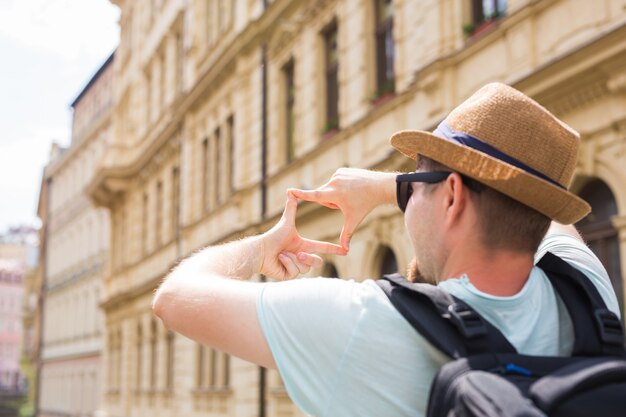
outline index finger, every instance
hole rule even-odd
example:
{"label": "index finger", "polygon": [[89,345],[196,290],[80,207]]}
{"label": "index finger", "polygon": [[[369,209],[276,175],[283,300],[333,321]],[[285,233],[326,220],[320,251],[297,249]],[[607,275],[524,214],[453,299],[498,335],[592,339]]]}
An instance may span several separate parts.
{"label": "index finger", "polygon": [[336,209],[340,207],[331,201],[331,190],[309,190],[293,189],[289,189],[287,194],[290,194],[301,200],[318,203],[332,209]]}
{"label": "index finger", "polygon": [[340,245],[327,242],[313,240],[302,238],[303,244],[302,251],[312,253],[310,252],[329,254],[346,255],[347,253],[346,249]]}

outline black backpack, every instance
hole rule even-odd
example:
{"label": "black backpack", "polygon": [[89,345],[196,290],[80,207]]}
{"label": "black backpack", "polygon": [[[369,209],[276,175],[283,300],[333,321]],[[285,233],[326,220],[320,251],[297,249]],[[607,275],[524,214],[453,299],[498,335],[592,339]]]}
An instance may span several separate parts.
{"label": "black backpack", "polygon": [[553,254],[547,253],[537,265],[544,270],[571,315],[575,338],[572,357],[549,357],[518,354],[515,349],[497,329],[464,302],[433,285],[410,283],[398,274],[385,276],[383,280],[377,281],[395,307],[414,328],[433,345],[453,359],[441,368],[431,385],[427,413],[427,417],[498,416],[549,416],[553,417],[602,416],[626,416],[626,356],[623,327],[618,317],[609,310],[595,287],[584,274]]}

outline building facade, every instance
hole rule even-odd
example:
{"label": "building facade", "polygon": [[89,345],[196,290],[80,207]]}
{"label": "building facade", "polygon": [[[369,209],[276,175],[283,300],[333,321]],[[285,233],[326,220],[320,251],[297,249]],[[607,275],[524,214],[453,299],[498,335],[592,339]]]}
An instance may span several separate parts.
{"label": "building facade", "polygon": [[29,385],[27,375],[21,365],[21,347],[27,340],[28,334],[23,331],[22,322],[24,312],[22,308],[25,289],[25,282],[32,274],[37,261],[37,232],[35,228],[28,226],[10,227],[7,232],[0,235],[0,415],[14,415],[26,400]]}
{"label": "building facade", "polygon": [[22,318],[21,303],[23,295],[23,282],[25,267],[17,263],[4,260],[0,260],[0,391],[25,392],[24,378],[20,369],[20,347],[22,340]]}
{"label": "building facade", "polygon": [[[395,131],[406,128],[433,130],[449,111],[486,82],[503,81],[532,96],[581,133],[582,146],[573,190],[591,202],[594,212],[578,226],[609,271],[623,308],[626,246],[626,52],[626,1],[587,2],[575,0],[313,0],[156,0],[114,1],[121,8],[121,39],[113,67],[115,81],[110,138],[100,166],[86,189],[93,201],[110,212],[110,256],[103,284],[103,307],[106,319],[103,411],[109,416],[301,416],[288,398],[278,374],[235,359],[167,331],[151,313],[152,293],[169,270],[181,259],[199,248],[267,230],[281,216],[287,187],[314,187],[322,184],[341,166],[404,171],[413,170],[412,162],[390,149],[387,138]],[[352,239],[350,254],[344,258],[328,256],[326,265],[310,274],[362,280],[404,268],[413,255],[400,212],[392,206],[379,208],[366,219]],[[343,219],[340,212],[305,203],[298,209],[298,231],[308,238],[337,242]]]}
{"label": "building facade", "polygon": [[113,55],[111,55],[88,83],[72,104],[73,111],[71,144],[66,150],[53,145],[50,160],[44,171],[41,187],[38,213],[42,221],[41,272],[43,279],[42,302],[37,306],[42,312],[40,319],[43,323],[41,341],[37,348],[39,356],[37,408],[39,416],[92,416],[100,408],[102,384],[101,376],[104,327],[103,315],[99,307],[102,297],[102,282],[107,270],[109,239],[109,216],[106,210],[94,206],[84,190],[100,165],[111,135],[111,116],[113,101]]}

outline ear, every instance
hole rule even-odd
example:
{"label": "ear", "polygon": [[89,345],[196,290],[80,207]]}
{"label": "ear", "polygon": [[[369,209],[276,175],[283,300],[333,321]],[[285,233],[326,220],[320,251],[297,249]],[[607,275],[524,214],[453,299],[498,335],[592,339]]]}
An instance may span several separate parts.
{"label": "ear", "polygon": [[454,172],[448,176],[443,187],[444,191],[444,201],[443,199],[445,218],[445,223],[447,227],[452,227],[460,222],[466,213],[469,197],[464,183],[460,174]]}

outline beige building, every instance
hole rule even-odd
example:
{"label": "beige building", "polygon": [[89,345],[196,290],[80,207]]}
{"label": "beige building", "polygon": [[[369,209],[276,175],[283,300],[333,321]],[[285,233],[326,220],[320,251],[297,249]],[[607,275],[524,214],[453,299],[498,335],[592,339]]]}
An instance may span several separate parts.
{"label": "beige building", "polygon": [[[402,128],[433,129],[452,108],[488,81],[504,81],[533,96],[582,133],[582,148],[574,190],[592,202],[594,213],[579,226],[611,273],[621,301],[624,297],[622,259],[626,254],[626,34],[626,1],[532,0],[313,0],[190,0],[114,1],[121,9],[121,40],[113,67],[116,83],[110,138],[102,164],[86,189],[95,203],[108,209],[111,217],[111,255],[103,286],[103,307],[106,317],[103,409],[108,416],[292,416],[300,414],[290,402],[276,372],[267,372],[168,332],[151,313],[152,292],[176,261],[202,247],[266,230],[281,214],[288,186],[311,187],[323,184],[339,166],[410,171],[413,164],[387,146],[390,134]],[[362,279],[405,267],[412,255],[399,210],[384,206],[368,217],[353,239],[349,257],[329,257],[326,267],[312,273]],[[305,203],[298,212],[299,232],[309,238],[337,241],[342,223],[341,213]]]}
{"label": "beige building", "polygon": [[102,372],[101,353],[103,348],[104,320],[99,305],[102,298],[102,282],[107,270],[110,225],[108,212],[93,205],[84,190],[93,177],[111,137],[111,116],[113,100],[113,55],[111,55],[88,83],[72,104],[73,110],[72,137],[70,146],[64,150],[53,144],[50,160],[44,170],[38,213],[42,221],[42,243],[41,247],[42,271],[44,281],[42,311],[43,332],[39,349],[38,416],[92,416],[101,404]]}

